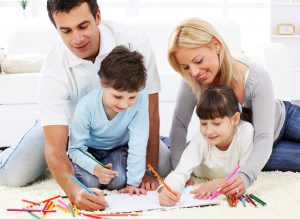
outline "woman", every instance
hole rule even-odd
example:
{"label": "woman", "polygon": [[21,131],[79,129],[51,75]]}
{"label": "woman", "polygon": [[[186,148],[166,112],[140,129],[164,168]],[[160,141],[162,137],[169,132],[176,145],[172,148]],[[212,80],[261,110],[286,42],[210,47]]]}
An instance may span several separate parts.
{"label": "woman", "polygon": [[[198,93],[213,85],[227,85],[231,87],[236,95],[240,104],[247,108],[252,109],[253,115],[252,119],[255,132],[253,149],[246,163],[222,190],[222,194],[239,196],[244,193],[246,188],[254,181],[261,170],[265,167],[266,170],[284,170],[300,171],[300,107],[280,100],[274,100],[272,84],[270,77],[262,68],[252,63],[243,63],[233,58],[230,53],[227,46],[221,37],[211,24],[201,19],[192,18],[184,21],[175,29],[170,37],[168,55],[169,62],[174,69],[181,74],[185,81],[182,85],[178,97],[170,134],[171,152],[171,156],[173,168],[177,165],[181,155],[187,144],[187,129],[197,102]],[[238,190],[235,188],[243,188]]]}

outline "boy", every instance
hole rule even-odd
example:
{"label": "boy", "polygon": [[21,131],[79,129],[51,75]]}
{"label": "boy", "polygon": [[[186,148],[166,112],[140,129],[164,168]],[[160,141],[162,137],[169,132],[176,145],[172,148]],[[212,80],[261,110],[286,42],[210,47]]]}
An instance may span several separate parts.
{"label": "boy", "polygon": [[[139,53],[135,51],[130,51],[123,46],[116,46],[102,62],[99,73],[101,88],[96,89],[91,92],[80,100],[75,110],[71,128],[69,147],[68,151],[74,167],[76,177],[88,187],[105,188],[110,190],[123,189],[120,191],[132,194],[145,194],[145,190],[138,188],[141,182],[145,172],[146,152],[149,131],[148,96],[146,92],[139,92],[145,87],[147,74],[143,61],[143,56]],[[106,166],[102,166],[92,158],[94,158]]]}

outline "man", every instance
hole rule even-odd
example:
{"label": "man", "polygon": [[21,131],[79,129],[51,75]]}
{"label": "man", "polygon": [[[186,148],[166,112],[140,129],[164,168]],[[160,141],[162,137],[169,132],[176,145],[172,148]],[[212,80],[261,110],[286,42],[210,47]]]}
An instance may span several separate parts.
{"label": "man", "polygon": [[[70,177],[74,172],[71,164],[67,156],[66,151],[68,141],[69,125],[72,118],[74,108],[78,100],[98,85],[98,79],[97,72],[104,57],[117,45],[125,44],[142,53],[145,59],[145,65],[147,69],[147,82],[146,89],[149,94],[149,110],[150,130],[147,151],[147,162],[158,168],[158,155],[164,148],[159,146],[159,128],[158,95],[160,84],[154,57],[148,41],[132,32],[129,28],[104,21],[100,26],[101,18],[99,8],[96,0],[47,0],[48,15],[58,32],[62,41],[50,53],[41,72],[39,99],[40,111],[40,121],[25,136],[18,144],[3,152],[0,159],[0,184],[16,186],[23,186],[37,178],[42,172],[46,166],[43,154],[44,150],[47,164],[53,176],[72,201],[84,210],[93,210],[104,209],[106,204],[101,190],[97,189],[93,190],[96,195],[90,194],[74,183]],[[152,176],[146,174],[140,187],[150,190],[157,188],[159,182]],[[169,168],[169,158],[159,165]],[[17,171],[19,176],[13,175],[13,171]],[[164,170],[163,175],[168,173]]]}

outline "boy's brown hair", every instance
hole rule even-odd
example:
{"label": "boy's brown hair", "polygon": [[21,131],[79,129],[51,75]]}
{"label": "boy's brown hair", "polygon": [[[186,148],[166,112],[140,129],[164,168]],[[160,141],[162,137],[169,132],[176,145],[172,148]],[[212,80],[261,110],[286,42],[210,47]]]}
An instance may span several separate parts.
{"label": "boy's brown hair", "polygon": [[137,92],[141,90],[145,87],[146,83],[147,74],[146,73],[146,69],[144,65],[143,56],[139,52],[135,51],[131,51],[123,46],[117,46],[110,52],[108,56],[105,57],[101,64],[100,70],[99,70],[98,74],[100,78],[102,85],[107,87],[111,87],[116,90],[120,91]]}

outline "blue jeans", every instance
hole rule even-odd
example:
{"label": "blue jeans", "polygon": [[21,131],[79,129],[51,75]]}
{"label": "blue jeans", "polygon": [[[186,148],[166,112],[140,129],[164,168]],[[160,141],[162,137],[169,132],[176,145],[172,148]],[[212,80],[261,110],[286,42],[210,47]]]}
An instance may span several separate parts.
{"label": "blue jeans", "polygon": [[46,168],[46,162],[44,156],[44,139],[43,130],[39,122],[36,123],[18,142],[5,150],[0,154],[0,185],[3,185],[17,187],[24,186],[29,183],[35,180],[43,173]]}
{"label": "blue jeans", "polygon": [[279,136],[274,143],[272,153],[270,158],[265,166],[263,170],[266,171],[280,170],[281,171],[300,171],[300,107],[289,102],[284,102],[286,111],[286,116],[285,121]]}
{"label": "blue jeans", "polygon": [[128,145],[124,145],[108,150],[96,149],[92,148],[88,148],[88,152],[93,155],[96,159],[105,165],[112,162],[112,169],[118,172],[118,176],[114,177],[107,185],[102,185],[99,183],[99,179],[95,176],[91,174],[73,162],[74,169],[76,178],[88,187],[93,188],[98,188],[112,190],[116,190],[124,188],[126,186],[127,176],[126,178],[127,168]]}

